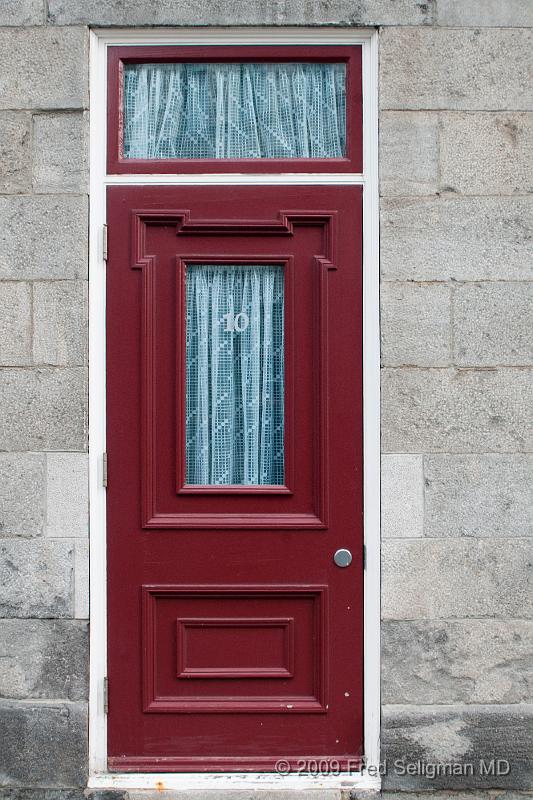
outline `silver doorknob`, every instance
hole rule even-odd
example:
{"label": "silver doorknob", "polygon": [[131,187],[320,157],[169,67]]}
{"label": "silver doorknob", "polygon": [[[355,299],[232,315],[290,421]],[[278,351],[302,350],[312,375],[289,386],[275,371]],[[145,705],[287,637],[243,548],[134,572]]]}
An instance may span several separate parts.
{"label": "silver doorknob", "polygon": [[352,556],[351,552],[347,549],[340,549],[335,552],[333,557],[334,563],[339,567],[347,567],[351,564],[352,560]]}

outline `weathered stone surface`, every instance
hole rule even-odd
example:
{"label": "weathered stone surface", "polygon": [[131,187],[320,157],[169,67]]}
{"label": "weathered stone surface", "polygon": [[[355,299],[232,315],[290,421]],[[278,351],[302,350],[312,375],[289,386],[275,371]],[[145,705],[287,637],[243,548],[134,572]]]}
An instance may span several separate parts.
{"label": "weathered stone surface", "polygon": [[88,624],[69,620],[62,621],[25,619],[0,619],[0,696],[14,699],[35,698],[59,698],[71,700],[87,699],[88,691]]}
{"label": "weathered stone surface", "polygon": [[[416,27],[395,27],[384,29],[380,42],[380,104],[383,109],[508,110],[533,110],[533,90],[530,77],[533,71],[533,32],[528,29],[472,29],[468,30]],[[517,57],[508,59],[511,51]]]}
{"label": "weathered stone surface", "polygon": [[498,452],[521,451],[529,452],[533,450],[533,370],[518,369],[490,370],[451,370],[443,369],[427,370],[404,368],[400,369],[383,369],[382,374],[382,446],[384,452],[402,453],[417,452]]}
{"label": "weathered stone surface", "polygon": [[0,7],[0,26],[14,26],[39,25],[43,23],[44,19],[44,13],[43,0],[2,0]]}
{"label": "weathered stone surface", "polygon": [[[125,0],[88,0],[48,0],[48,20],[49,24],[68,25],[88,24],[95,25],[109,25],[126,23],[124,6]],[[151,24],[151,20],[147,18],[144,24]]]}
{"label": "weathered stone surface", "polygon": [[53,281],[34,283],[34,330],[33,353],[35,363],[41,364],[75,366],[86,363],[87,341],[87,283],[83,281]]}
{"label": "weathered stone surface", "polygon": [[86,446],[86,371],[82,368],[62,369],[52,368],[27,370],[6,369],[0,370],[0,450],[84,450]]}
{"label": "weathered stone surface", "polygon": [[19,366],[31,363],[31,309],[32,305],[30,285],[20,282],[1,282],[0,287],[0,365]]}
{"label": "weathered stone surface", "polygon": [[525,537],[533,535],[533,455],[517,454],[454,455],[442,454],[424,456],[424,534],[429,537]]}
{"label": "weathered stone surface", "polygon": [[75,543],[75,581],[74,616],[78,619],[89,619],[89,540],[78,539]]}
{"label": "weathered stone surface", "polygon": [[461,285],[456,287],[453,294],[453,315],[454,363],[460,366],[492,366],[497,365],[528,366],[533,364],[533,283],[486,283]]}
{"label": "weathered stone surface", "polygon": [[85,278],[87,274],[88,247],[87,243],[88,205],[86,197],[50,196],[18,197],[0,197],[0,278],[16,279]]}
{"label": "weathered stone surface", "polygon": [[[245,0],[237,0],[230,7],[221,0],[203,0],[195,4],[187,3],[177,3],[172,0],[128,0],[125,4],[125,25],[202,25],[240,25],[344,25],[421,25],[430,24],[434,16],[435,0],[395,0],[394,5],[388,0],[358,0],[357,4],[349,0],[330,0],[326,3],[309,3],[304,0],[279,0],[275,3],[262,0],[250,3]],[[78,0],[73,7],[81,7],[82,3]],[[94,22],[81,16],[79,20]]]}
{"label": "weathered stone surface", "polygon": [[381,263],[382,277],[386,280],[446,280],[453,278],[460,280],[530,280],[533,255],[533,198],[457,198],[448,196],[436,199],[383,199],[381,226]]}
{"label": "weathered stone surface", "polygon": [[47,458],[47,511],[46,534],[51,537],[66,537],[71,538],[86,537],[88,533],[88,458],[86,454],[80,453],[48,453]]}
{"label": "weathered stone surface", "polygon": [[382,702],[395,704],[504,703],[526,703],[531,700],[533,689],[533,620],[510,620],[472,619],[457,621],[385,621],[382,626]]}
{"label": "weathered stone surface", "polygon": [[471,27],[522,27],[533,26],[533,4],[528,0],[483,0],[479,2],[462,2],[458,0],[438,0],[437,15],[437,23],[444,26]]}
{"label": "weathered stone surface", "polygon": [[385,111],[380,115],[379,134],[380,156],[380,194],[388,196],[397,195],[402,196],[435,194],[438,190],[438,115],[433,113],[419,112]]}
{"label": "weathered stone surface", "polygon": [[[510,786],[515,789],[530,789],[533,778],[533,766],[531,744],[531,731],[533,727],[533,705],[481,705],[468,707],[456,706],[415,706],[395,705],[383,706],[382,754],[388,763],[388,772],[384,779],[384,788],[411,789],[465,789],[470,787],[493,788]],[[414,764],[415,771],[418,760],[428,765],[447,764],[472,764],[474,774],[440,775],[423,774],[401,775],[397,762]],[[480,759],[487,764],[492,759],[508,759],[510,769],[507,775],[480,775]]]}
{"label": "weathered stone surface", "polygon": [[456,790],[450,791],[418,791],[414,792],[394,791],[386,791],[381,792],[382,800],[529,800],[531,796],[531,792],[497,789],[479,790],[472,790],[466,789],[463,791]]}
{"label": "weathered stone surface", "polygon": [[88,32],[82,28],[41,28],[0,29],[0,108],[13,109],[81,108],[86,106],[88,101]]}
{"label": "weathered stone surface", "polygon": [[382,536],[386,538],[417,537],[423,536],[423,478],[422,455],[384,454],[381,462]]}
{"label": "weathered stone surface", "polygon": [[470,617],[503,617],[529,619],[533,616],[533,539],[499,540],[473,539],[435,539],[405,540],[384,540],[382,548],[382,615],[384,619],[438,619]]}
{"label": "weathered stone surface", "polygon": [[28,537],[42,535],[45,516],[45,455],[38,453],[0,453],[0,537],[15,537],[19,536]]}
{"label": "weathered stone surface", "polygon": [[[83,788],[75,789],[45,789],[41,788],[33,789],[9,787],[0,787],[0,800],[86,800],[85,790]],[[99,800],[96,796],[91,793],[90,797],[94,800]],[[115,800],[123,800],[124,792],[123,795]],[[107,800],[104,796],[101,800]]]}
{"label": "weathered stone surface", "polygon": [[5,701],[0,701],[0,739],[2,743],[0,750],[0,772],[3,784],[42,787],[68,787],[83,786],[86,780],[87,764],[87,711],[85,703],[69,702],[44,704],[27,701]]}
{"label": "weathered stone surface", "polygon": [[533,113],[476,113],[449,113],[440,115],[440,178],[441,190],[474,195],[507,195],[533,193]]}
{"label": "weathered stone surface", "polygon": [[401,283],[389,283],[383,282],[381,288],[381,342],[382,362],[383,366],[448,366],[451,362],[451,290],[448,285]]}
{"label": "weathered stone surface", "polygon": [[43,193],[54,192],[84,192],[88,190],[88,115],[81,113],[35,115],[33,119],[33,183],[34,191]]}
{"label": "weathered stone surface", "polygon": [[27,191],[31,188],[30,145],[30,116],[25,113],[2,111],[0,115],[0,192],[10,193]]}
{"label": "weathered stone surface", "polygon": [[0,540],[0,613],[2,617],[58,618],[71,617],[73,612],[73,544],[68,541],[24,540]]}

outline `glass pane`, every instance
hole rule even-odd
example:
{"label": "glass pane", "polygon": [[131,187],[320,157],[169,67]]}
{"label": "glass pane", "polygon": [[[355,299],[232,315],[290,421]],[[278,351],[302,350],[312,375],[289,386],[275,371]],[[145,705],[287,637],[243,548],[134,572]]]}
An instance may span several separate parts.
{"label": "glass pane", "polygon": [[213,485],[284,485],[284,274],[282,266],[232,265],[188,265],[186,269],[186,479],[188,484]]}
{"label": "glass pane", "polygon": [[124,158],[144,159],[338,158],[345,155],[345,63],[238,63],[216,64],[172,63],[168,64],[133,64],[124,66]]}

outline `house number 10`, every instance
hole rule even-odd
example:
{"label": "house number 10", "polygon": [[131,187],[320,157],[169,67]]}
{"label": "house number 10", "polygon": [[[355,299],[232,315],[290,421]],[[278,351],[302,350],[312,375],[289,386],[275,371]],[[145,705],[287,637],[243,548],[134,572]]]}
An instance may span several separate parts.
{"label": "house number 10", "polygon": [[223,315],[223,319],[226,320],[226,324],[225,331],[230,332],[243,332],[249,326],[249,318],[246,312],[241,311],[235,315],[231,312]]}

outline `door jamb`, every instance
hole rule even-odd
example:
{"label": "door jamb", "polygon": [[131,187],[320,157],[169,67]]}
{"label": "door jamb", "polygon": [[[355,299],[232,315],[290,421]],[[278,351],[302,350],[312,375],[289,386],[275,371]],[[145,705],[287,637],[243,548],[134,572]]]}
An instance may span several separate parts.
{"label": "door jamb", "polygon": [[[276,27],[249,28],[93,29],[90,34],[90,218],[89,241],[89,486],[90,508],[90,658],[89,721],[89,787],[132,789],[214,789],[262,788],[292,789],[349,787],[375,790],[380,788],[380,409],[378,136],[378,31],[373,29]],[[106,710],[106,500],[103,475],[105,444],[105,269],[103,232],[106,219],[106,189],[109,184],[180,184],[363,184],[363,309],[364,537],[366,552],[364,579],[364,768],[359,772],[323,775],[278,775],[270,773],[230,773],[123,774],[107,772]],[[181,175],[126,175],[106,177],[106,105],[107,101],[106,76],[107,47],[111,45],[190,44],[361,44],[363,48],[363,153],[365,169],[362,175],[345,174]]]}

